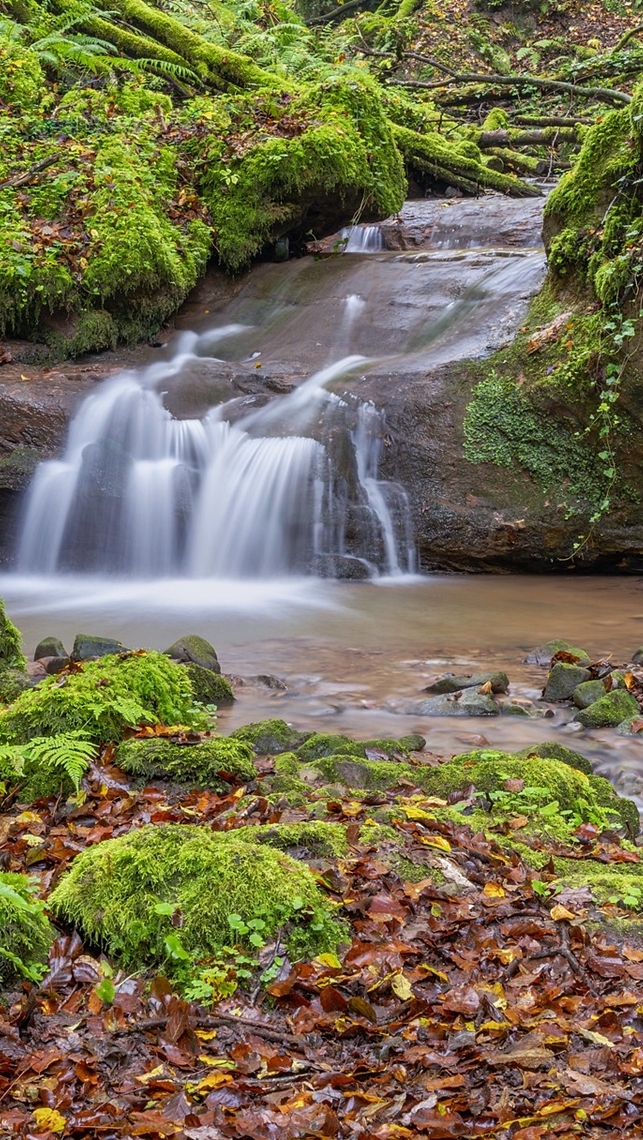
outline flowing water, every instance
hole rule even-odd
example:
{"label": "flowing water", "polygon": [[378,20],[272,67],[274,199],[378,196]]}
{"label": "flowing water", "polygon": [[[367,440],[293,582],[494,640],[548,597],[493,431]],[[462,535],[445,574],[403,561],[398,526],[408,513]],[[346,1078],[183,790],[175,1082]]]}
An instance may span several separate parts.
{"label": "flowing water", "polygon": [[[510,203],[511,226],[493,198],[485,224],[485,199],[476,205],[481,228],[471,233],[470,203],[437,213],[435,204],[412,203],[412,250],[390,251],[391,227],[353,227],[343,235],[345,254],[258,267],[226,308],[215,313],[199,298],[185,308],[180,332],[152,364],[119,374],[85,399],[72,424],[63,458],[40,466],[29,493],[16,573],[0,578],[0,589],[31,650],[42,635],[59,635],[68,646],[79,630],[120,637],[126,645],[164,648],[184,632],[199,632],[216,646],[225,672],[237,675],[238,702],[219,716],[223,730],[262,716],[282,716],[298,725],[367,736],[422,731],[434,751],[449,753],[483,738],[496,747],[517,748],[544,738],[575,742],[627,793],[643,793],[642,742],[607,732],[576,732],[565,709],[551,719],[493,718],[457,720],[420,718],[406,711],[434,673],[447,669],[506,668],[514,695],[538,699],[544,673],[522,663],[527,650],[553,636],[565,637],[592,653],[626,660],[643,639],[643,593],[637,580],[413,576],[413,547],[404,488],[380,480],[377,465],[387,438],[383,414],[349,392],[350,377],[369,371],[417,373],[419,383],[434,364],[481,354],[509,338],[543,276],[543,251],[533,248],[533,204]],[[339,577],[368,577],[359,583],[333,580]]]}

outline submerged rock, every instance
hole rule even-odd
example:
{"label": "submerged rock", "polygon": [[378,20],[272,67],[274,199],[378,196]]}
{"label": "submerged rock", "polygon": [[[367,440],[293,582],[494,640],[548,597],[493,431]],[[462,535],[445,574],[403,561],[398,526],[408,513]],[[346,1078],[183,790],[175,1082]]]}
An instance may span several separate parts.
{"label": "submerged rock", "polygon": [[[120,641],[110,638],[93,635],[77,634],[75,638],[71,655],[72,660],[79,661],[85,661],[99,658],[110,655],[128,652],[127,648]],[[64,656],[64,652],[59,656]]]}
{"label": "submerged rock", "polygon": [[590,664],[590,658],[584,650],[573,646],[569,642],[559,639],[555,639],[550,641],[530,652],[525,660],[526,664],[535,664],[545,666],[549,666],[556,653],[561,652],[565,652],[576,658],[580,664]]}
{"label": "submerged rock", "polygon": [[576,688],[582,683],[591,680],[591,673],[586,669],[578,665],[561,662],[556,662],[552,668],[543,692],[543,699],[547,701],[563,701],[571,698]]}
{"label": "submerged rock", "polygon": [[494,716],[499,714],[500,707],[493,697],[473,689],[464,689],[460,695],[441,695],[414,702],[404,707],[401,711],[409,715],[445,717],[450,716]]}
{"label": "submerged rock", "polygon": [[39,642],[35,649],[33,657],[35,662],[44,658],[61,657],[67,657],[67,653],[63,644],[57,637],[46,637]]}
{"label": "submerged rock", "polygon": [[509,678],[505,672],[490,672],[471,675],[459,675],[448,673],[441,676],[421,691],[434,695],[450,694],[468,688],[477,688],[490,683],[493,693],[507,693],[509,686]]}
{"label": "submerged rock", "polygon": [[622,722],[632,718],[640,714],[640,709],[637,701],[633,695],[625,690],[618,689],[605,695],[584,709],[578,712],[574,719],[586,728],[616,727]]}
{"label": "submerged rock", "polygon": [[184,664],[193,663],[219,674],[221,670],[215,648],[205,639],[198,635],[190,634],[180,638],[165,650],[165,654],[174,660]]}

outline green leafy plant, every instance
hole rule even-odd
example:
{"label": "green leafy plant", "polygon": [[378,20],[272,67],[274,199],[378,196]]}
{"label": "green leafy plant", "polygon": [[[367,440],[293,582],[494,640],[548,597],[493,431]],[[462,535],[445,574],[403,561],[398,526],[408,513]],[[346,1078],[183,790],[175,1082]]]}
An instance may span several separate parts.
{"label": "green leafy plant", "polygon": [[35,884],[22,874],[0,873],[0,982],[17,975],[38,982],[45,972],[46,955],[53,937],[53,931],[45,915],[43,905],[37,897]]}

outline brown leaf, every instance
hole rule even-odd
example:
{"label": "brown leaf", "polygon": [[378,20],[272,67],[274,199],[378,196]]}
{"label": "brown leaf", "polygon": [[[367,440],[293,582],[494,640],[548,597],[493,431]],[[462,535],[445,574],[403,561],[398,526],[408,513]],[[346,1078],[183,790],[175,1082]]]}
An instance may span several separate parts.
{"label": "brown leaf", "polygon": [[460,1013],[469,1018],[474,1016],[477,1012],[480,1006],[480,998],[476,990],[471,987],[463,986],[452,988],[444,997],[443,1006],[444,1009],[452,1012]]}
{"label": "brown leaf", "polygon": [[348,1002],[348,1008],[349,1012],[357,1016],[363,1017],[375,1024],[377,1023],[377,1016],[373,1007],[368,1001],[358,996],[352,996]]}

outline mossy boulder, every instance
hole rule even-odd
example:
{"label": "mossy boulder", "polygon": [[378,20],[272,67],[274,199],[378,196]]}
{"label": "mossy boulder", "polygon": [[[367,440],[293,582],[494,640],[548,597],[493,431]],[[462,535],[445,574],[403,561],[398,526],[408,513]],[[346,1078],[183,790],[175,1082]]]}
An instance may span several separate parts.
{"label": "mossy boulder", "polygon": [[85,662],[67,676],[63,686],[55,676],[47,677],[35,688],[23,692],[7,710],[0,714],[0,743],[21,744],[35,737],[81,731],[90,739],[105,743],[120,740],[126,728],[142,724],[195,724],[199,719],[193,704],[191,683],[185,669],[159,653],[138,651],[127,655],[112,656]]}
{"label": "mossy boulder", "polygon": [[427,742],[425,737],[420,734],[409,734],[399,738],[399,742],[400,746],[410,752],[420,752],[424,750]]}
{"label": "mossy boulder", "polygon": [[221,673],[219,661],[214,647],[205,639],[199,635],[189,634],[180,638],[171,645],[164,653],[172,659],[185,664],[192,663],[216,673]]}
{"label": "mossy boulder", "polygon": [[489,672],[471,675],[459,675],[448,673],[441,676],[422,690],[428,694],[437,695],[453,693],[468,688],[477,688],[490,683],[493,693],[504,693],[508,691],[509,685],[509,679],[507,674],[503,672]]}
{"label": "mossy boulder", "polygon": [[285,721],[275,718],[249,724],[233,731],[230,735],[231,739],[239,740],[250,745],[258,755],[275,755],[297,749],[311,734],[301,733],[294,730]]}
{"label": "mossy boulder", "polygon": [[231,705],[235,699],[232,687],[228,679],[220,673],[204,667],[196,663],[189,663],[185,667],[191,682],[194,700],[205,705],[213,704],[219,707]]}
{"label": "mossy boulder", "polygon": [[0,703],[5,704],[10,704],[14,701],[26,690],[34,687],[35,682],[24,672],[18,669],[11,668],[0,671]]}
{"label": "mossy boulder", "polygon": [[576,715],[574,719],[587,728],[614,727],[625,721],[637,715],[640,711],[638,703],[634,696],[625,690],[617,689],[605,695],[584,709],[580,710]]}
{"label": "mossy boulder", "polygon": [[62,658],[67,657],[67,653],[63,644],[58,638],[52,636],[41,639],[34,652],[34,662],[46,658],[54,658],[58,657]]}
{"label": "mossy boulder", "polygon": [[500,715],[500,706],[491,695],[470,688],[462,690],[461,695],[457,693],[449,695],[445,694],[429,697],[406,706],[403,711],[410,715],[432,717],[430,716],[442,717],[446,716],[453,717],[468,716],[472,717],[493,716]]}
{"label": "mossy boulder", "polygon": [[[47,901],[56,916],[73,924],[91,943],[100,945],[127,969],[162,968],[173,977],[187,980],[201,960],[215,956],[232,943],[245,941],[245,936],[233,933],[227,917],[238,914],[244,922],[261,918],[268,939],[281,929],[292,957],[333,949],[343,932],[308,868],[277,849],[241,838],[233,832],[215,833],[205,826],[152,824],[86,849],[74,859],[70,869]],[[180,926],[172,926],[172,915],[180,915]]]}
{"label": "mossy boulder", "polygon": [[593,769],[590,761],[580,753],[556,742],[546,741],[530,746],[515,753],[516,757],[523,759],[536,756],[548,759],[554,759],[589,776],[593,775]]}
{"label": "mossy boulder", "polygon": [[254,753],[247,744],[228,738],[207,739],[197,744],[180,744],[160,737],[143,739],[131,739],[120,744],[116,753],[117,763],[128,773],[146,780],[161,779],[191,787],[207,788],[217,791],[225,791],[230,784],[243,784],[256,778],[257,774],[254,762]]}
{"label": "mossy boulder", "polygon": [[556,653],[564,652],[576,658],[579,664],[590,664],[590,657],[584,650],[574,646],[562,639],[554,639],[545,643],[541,646],[529,653],[526,659],[526,663],[549,666]]}
{"label": "mossy boulder", "polygon": [[35,888],[25,875],[0,872],[0,987],[15,978],[23,977],[38,981],[44,973],[48,951],[55,933],[45,915],[43,905],[36,896]]}
{"label": "mossy boulder", "polygon": [[606,689],[604,681],[600,679],[587,680],[579,684],[574,690],[572,694],[572,699],[575,706],[580,709],[585,709],[606,695]]}
{"label": "mossy boulder", "polygon": [[323,821],[301,822],[270,824],[248,827],[243,827],[232,833],[242,841],[263,844],[285,851],[299,859],[326,857],[341,857],[349,853],[345,827],[338,823]]}
{"label": "mossy boulder", "polygon": [[20,633],[7,616],[4,604],[0,598],[0,670],[14,669],[23,670],[26,664],[26,660],[21,650],[21,637]]}
{"label": "mossy boulder", "polygon": [[576,688],[581,684],[591,679],[591,673],[586,669],[578,665],[561,662],[556,662],[550,672],[543,693],[543,700],[556,702],[570,699]]}
{"label": "mossy boulder", "polygon": [[396,787],[402,784],[426,790],[428,781],[425,775],[433,769],[385,760],[371,761],[352,754],[340,754],[323,757],[299,768],[298,779],[307,784],[327,785],[342,784],[351,788],[377,791],[381,791]]}
{"label": "mossy boulder", "polygon": [[297,750],[297,756],[304,763],[311,763],[325,756],[336,755],[352,755],[365,758],[366,754],[365,746],[352,740],[348,737],[340,734],[320,733],[313,733]]}
{"label": "mossy boulder", "polygon": [[[128,652],[127,648],[119,641],[113,638],[83,634],[76,634],[74,641],[71,657],[73,661],[86,661]],[[65,656],[64,648],[62,654],[52,653],[51,656]]]}

